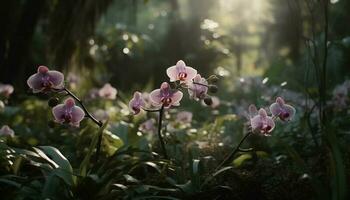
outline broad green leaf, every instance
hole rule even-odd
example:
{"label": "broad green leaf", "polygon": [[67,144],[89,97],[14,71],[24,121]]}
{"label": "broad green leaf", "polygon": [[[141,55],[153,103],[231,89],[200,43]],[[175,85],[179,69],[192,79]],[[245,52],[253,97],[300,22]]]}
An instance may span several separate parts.
{"label": "broad green leaf", "polygon": [[64,180],[66,183],[67,184],[71,186],[74,185],[74,181],[73,170],[71,166],[69,161],[63,156],[59,150],[53,147],[49,146],[40,146],[39,148],[43,150],[46,154],[50,156],[51,158],[58,166],[54,171],[53,173]]}
{"label": "broad green leaf", "polygon": [[124,143],[123,142],[118,136],[111,133],[110,131],[106,130],[105,129],[104,134],[103,140],[106,144],[105,147],[107,151],[108,155],[113,155],[119,148],[123,146]]}
{"label": "broad green leaf", "polygon": [[242,165],[244,161],[245,162],[246,160],[250,160],[252,157],[252,155],[248,153],[244,154],[243,154],[238,157],[235,159],[234,158],[233,165],[236,167],[238,167]]}
{"label": "broad green leaf", "polygon": [[100,134],[103,134],[103,132],[105,129],[108,123],[108,121],[107,121],[102,125],[104,126],[100,127],[97,133],[98,134],[95,134],[90,144],[90,146],[87,153],[82,162],[79,168],[80,175],[82,176],[86,176],[87,174],[87,170],[89,166],[91,157],[96,147],[98,140]]}

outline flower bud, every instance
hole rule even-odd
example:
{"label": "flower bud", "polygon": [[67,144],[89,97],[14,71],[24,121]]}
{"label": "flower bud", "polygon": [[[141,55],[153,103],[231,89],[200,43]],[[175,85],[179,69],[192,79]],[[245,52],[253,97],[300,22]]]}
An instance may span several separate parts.
{"label": "flower bud", "polygon": [[218,87],[215,85],[209,85],[209,91],[212,93],[217,93],[218,91]]}
{"label": "flower bud", "polygon": [[212,105],[213,102],[211,97],[209,96],[208,96],[204,98],[204,103],[209,106]]}
{"label": "flower bud", "polygon": [[212,83],[217,83],[219,79],[219,77],[215,75],[211,75],[207,80]]}
{"label": "flower bud", "polygon": [[50,107],[54,107],[55,106],[59,103],[59,99],[55,97],[53,97],[49,99],[48,104]]}

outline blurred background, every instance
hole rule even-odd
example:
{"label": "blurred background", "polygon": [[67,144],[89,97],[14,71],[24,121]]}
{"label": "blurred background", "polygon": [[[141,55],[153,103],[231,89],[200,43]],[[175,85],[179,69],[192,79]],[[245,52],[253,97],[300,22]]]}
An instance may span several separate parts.
{"label": "blurred background", "polygon": [[[238,171],[224,176],[218,182],[232,185],[234,196],[228,199],[255,199],[251,195],[264,199],[340,199],[350,191],[347,182],[350,178],[350,95],[350,0],[106,0],[2,0],[0,5],[0,127],[11,128],[13,136],[6,138],[6,142],[11,146],[28,149],[34,146],[51,145],[60,150],[74,166],[79,166],[86,155],[91,154],[97,126],[90,120],[84,120],[80,128],[76,129],[55,123],[47,100],[61,102],[66,98],[64,94],[32,94],[26,83],[27,78],[36,71],[39,64],[64,72],[66,87],[83,100],[90,112],[101,121],[109,121],[103,136],[101,158],[107,158],[123,147],[133,147],[143,150],[160,151],[156,137],[157,113],[142,113],[136,116],[131,115],[128,105],[134,91],[149,92],[168,79],[165,70],[181,59],[205,77],[215,74],[219,77],[218,92],[211,92],[213,104],[208,106],[201,102],[191,102],[186,91],[180,107],[168,110],[164,115],[165,137],[169,154],[176,162],[175,183],[187,185],[193,174],[194,158],[204,160],[207,170],[203,170],[195,181],[202,179],[216,166],[215,162],[222,160],[250,129],[247,114],[248,105],[254,104],[259,108],[268,109],[279,95],[297,110],[293,120],[288,123],[278,120],[271,137],[262,139],[260,134],[250,138],[245,145],[253,148],[255,152],[243,151],[233,163]],[[18,170],[21,162],[10,160],[4,149],[0,154],[0,175],[10,173],[9,162],[15,163],[13,171],[23,176],[25,184],[32,182],[36,191],[46,190],[46,182],[31,167]],[[102,199],[88,196],[111,192],[102,185],[101,193],[97,192],[100,179],[93,180],[97,183],[90,187],[81,181],[81,191],[91,199]],[[164,187],[161,192],[168,191],[168,186],[163,184],[164,174],[159,177],[149,176],[149,183]],[[8,200],[18,192],[1,186],[0,191]],[[20,187],[24,199],[35,199],[34,194]],[[61,199],[61,181],[51,185],[58,194],[57,199]],[[121,174],[129,173],[130,166],[122,159],[122,164],[127,172]],[[190,196],[200,191],[191,191],[188,199],[204,199]],[[101,95],[106,87],[112,95]],[[133,195],[134,182],[130,182],[130,190]],[[70,188],[65,194],[74,193],[75,188]],[[43,186],[38,190],[37,179]],[[135,156],[130,156],[130,163],[134,162]],[[47,199],[38,193],[38,199]],[[211,193],[213,188],[208,187],[207,193]],[[0,149],[4,143],[0,137]],[[143,170],[141,176],[135,175],[144,180]],[[109,174],[99,177],[114,177]],[[236,178],[241,176],[242,182]]]}
{"label": "blurred background", "polygon": [[[0,78],[1,82],[13,84],[17,92],[27,90],[25,79],[35,71],[38,65],[45,65],[58,70],[62,70],[73,77],[79,77],[85,81],[87,86],[100,86],[107,82],[126,92],[146,84],[157,85],[166,79],[164,70],[181,59],[204,75],[215,74],[225,77],[230,76],[226,80],[229,89],[234,87],[235,78],[251,76],[269,77],[270,82],[276,84],[284,83],[285,87],[297,89],[312,86],[312,68],[308,67],[308,38],[313,38],[316,42],[322,40],[323,22],[322,7],[315,1],[279,0],[108,0],[15,0],[1,2],[0,11],[1,15],[0,24]],[[350,59],[345,55],[349,55],[349,41],[347,37],[350,33],[350,2],[346,0],[330,0],[329,40],[336,42],[330,49],[329,61],[330,84],[334,85],[343,81],[349,73],[348,67]]]}

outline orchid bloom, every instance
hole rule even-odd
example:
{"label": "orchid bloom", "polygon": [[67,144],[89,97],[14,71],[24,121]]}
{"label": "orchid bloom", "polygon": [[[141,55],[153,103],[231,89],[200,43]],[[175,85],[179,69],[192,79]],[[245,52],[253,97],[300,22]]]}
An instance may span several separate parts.
{"label": "orchid bloom", "polygon": [[134,97],[130,100],[129,104],[129,108],[132,112],[135,115],[139,113],[140,113],[141,109],[141,108],[145,106],[145,102],[142,97],[142,93],[141,93],[137,91],[136,91],[133,96]]}
{"label": "orchid bloom", "polygon": [[75,105],[75,102],[73,98],[69,98],[65,100],[64,104],[60,104],[55,106],[52,110],[52,112],[54,116],[56,122],[63,124],[63,123],[67,123],[73,126],[78,127],[79,127],[80,121],[82,121],[85,115],[85,112],[79,107]]}
{"label": "orchid bloom", "polygon": [[181,82],[189,82],[196,76],[197,72],[198,71],[192,68],[193,67],[186,66],[185,62],[181,60],[179,60],[176,64],[175,66],[172,66],[167,69],[166,72],[169,78],[170,78],[170,82],[180,81]]}
{"label": "orchid bloom", "polygon": [[8,125],[4,125],[0,130],[0,136],[5,136],[14,137],[14,132]]}
{"label": "orchid bloom", "polygon": [[270,110],[273,116],[278,117],[283,121],[290,121],[294,116],[296,111],[295,108],[290,105],[286,104],[285,104],[284,100],[280,97],[277,97],[276,100],[277,101],[270,106]]}
{"label": "orchid bloom", "polygon": [[[196,100],[202,99],[206,96],[208,91],[208,87],[203,85],[208,85],[208,83],[206,79],[201,77],[200,73],[199,75],[198,73],[193,80],[194,83],[191,83],[189,86],[188,90],[190,97]],[[197,83],[199,84],[196,84]]]}
{"label": "orchid bloom", "polygon": [[49,91],[52,89],[62,89],[64,86],[64,75],[60,72],[54,70],[50,70],[45,66],[39,66],[37,70],[37,73],[30,76],[27,81],[28,86],[32,89],[34,93],[44,92]]}
{"label": "orchid bloom", "polygon": [[265,109],[261,108],[256,116],[250,119],[252,130],[263,134],[265,135],[269,135],[270,132],[274,129],[275,125],[275,124],[272,118],[268,116],[267,116]]}
{"label": "orchid bloom", "polygon": [[158,106],[162,106],[165,108],[169,108],[172,106],[179,106],[180,104],[180,100],[182,99],[183,95],[184,94],[180,91],[171,89],[170,85],[166,82],[163,82],[161,85],[160,89],[153,90],[150,94],[150,98],[154,105]]}
{"label": "orchid bloom", "polygon": [[99,109],[94,112],[94,116],[97,120],[101,121],[105,121],[109,119],[109,115],[107,111],[102,109]]}
{"label": "orchid bloom", "polygon": [[349,83],[345,82],[341,85],[339,85],[334,88],[333,93],[333,103],[335,107],[339,109],[343,109],[346,108],[348,99],[348,84]]}
{"label": "orchid bloom", "polygon": [[176,121],[182,123],[191,123],[193,115],[191,112],[186,111],[182,111],[178,113],[177,113],[176,117]]}
{"label": "orchid bloom", "polygon": [[13,93],[14,89],[12,85],[8,84],[1,84],[0,82],[0,95],[5,97],[7,98]]}
{"label": "orchid bloom", "polygon": [[348,89],[346,85],[344,84],[340,85],[339,85],[335,87],[333,91],[333,95],[334,97],[343,98],[347,97],[348,93]]}
{"label": "orchid bloom", "polygon": [[116,99],[117,92],[116,88],[113,87],[108,83],[104,85],[99,91],[99,96],[104,98],[112,100]]}
{"label": "orchid bloom", "polygon": [[258,115],[258,111],[255,105],[253,104],[251,104],[248,109],[249,113],[249,117],[250,119],[257,115]]}
{"label": "orchid bloom", "polygon": [[155,120],[153,119],[149,119],[147,120],[141,124],[140,123],[139,129],[140,131],[150,133],[155,131],[156,129],[155,124]]}

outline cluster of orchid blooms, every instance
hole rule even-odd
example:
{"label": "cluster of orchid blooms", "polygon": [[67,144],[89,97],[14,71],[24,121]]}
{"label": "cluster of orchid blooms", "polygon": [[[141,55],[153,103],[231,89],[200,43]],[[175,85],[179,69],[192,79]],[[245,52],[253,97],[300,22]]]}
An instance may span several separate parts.
{"label": "cluster of orchid blooms", "polygon": [[269,109],[272,115],[273,116],[268,116],[266,111],[263,107],[258,111],[255,105],[250,105],[249,108],[249,114],[250,124],[252,131],[266,135],[270,135],[270,134],[273,130],[275,126],[275,124],[274,120],[278,118],[283,121],[286,122],[291,120],[294,116],[296,111],[295,108],[290,105],[286,104],[282,97],[276,97],[276,102],[270,105]]}
{"label": "cluster of orchid blooms", "polygon": [[[139,113],[143,110],[152,112],[170,108],[173,106],[179,106],[183,95],[182,89],[186,89],[191,99],[197,100],[202,100],[206,105],[210,105],[214,102],[207,92],[215,93],[217,90],[217,86],[213,84],[209,84],[209,82],[215,83],[217,80],[217,76],[212,76],[207,79],[203,78],[194,68],[187,66],[184,61],[180,60],[173,66],[169,67],[166,71],[167,76],[169,77],[170,83],[166,82],[162,83],[159,89],[154,90],[145,96],[146,93],[136,91],[129,103],[130,111],[135,115]],[[50,70],[45,66],[39,66],[36,73],[30,76],[27,81],[28,86],[32,89],[33,93],[64,92],[70,96],[62,104],[58,104],[57,100],[50,99],[49,104],[53,107],[52,111],[55,122],[62,124],[67,124],[78,127],[81,121],[86,117],[90,118],[99,125],[103,124],[93,117],[85,108],[81,101],[64,86],[64,76],[60,71]],[[264,109],[257,110],[254,105],[249,106],[250,124],[253,130],[265,134],[269,134],[275,127],[274,119],[279,118],[283,121],[288,121],[294,117],[295,110],[292,106],[285,104],[282,98],[278,97],[275,102],[269,107],[273,117],[269,117]],[[109,84],[105,84],[101,89],[96,91],[97,95],[110,99],[115,99],[118,91]],[[6,85],[0,84],[1,93],[8,97],[13,91],[12,85]],[[77,100],[81,107],[76,105]]]}
{"label": "cluster of orchid blooms", "polygon": [[[65,91],[64,84],[64,75],[60,72],[54,70],[50,70],[45,66],[39,66],[36,74],[31,75],[27,81],[28,86],[32,89],[33,93],[37,93],[44,92],[44,93],[51,92],[60,92]],[[78,106],[76,106],[75,101],[71,96],[65,100],[63,104],[54,105],[58,103],[53,100],[49,101],[49,105],[53,106],[52,112],[56,122],[61,123],[67,123],[73,126],[79,126],[80,121],[82,121],[85,115],[83,109]]]}
{"label": "cluster of orchid blooms", "polygon": [[[36,73],[30,76],[27,83],[34,93],[38,93],[43,92],[43,93],[54,92],[63,92],[70,96],[70,97],[65,100],[63,104],[58,104],[58,100],[55,98],[49,99],[49,105],[53,107],[52,112],[55,120],[54,121],[61,124],[68,124],[77,127],[79,127],[81,121],[86,117],[91,118],[94,122],[100,126],[103,124],[94,117],[87,111],[79,98],[77,97],[64,86],[64,75],[60,72],[54,70],[50,70],[45,66],[39,66]],[[115,99],[117,94],[117,90],[109,84],[107,83],[100,89],[96,91],[94,95],[98,95],[106,99]],[[82,107],[76,106],[76,100],[81,106]]]}
{"label": "cluster of orchid blooms", "polygon": [[129,103],[129,107],[133,114],[138,114],[141,110],[150,111],[156,111],[160,109],[167,109],[173,106],[179,106],[180,102],[183,97],[183,93],[180,89],[187,89],[189,94],[190,98],[196,100],[203,100],[207,105],[211,105],[213,103],[211,98],[208,94],[208,91],[215,93],[217,90],[217,86],[212,84],[209,85],[208,81],[217,82],[217,77],[213,76],[208,79],[203,78],[195,69],[191,67],[186,65],[184,61],[180,60],[173,66],[169,67],[166,71],[166,73],[169,78],[172,85],[167,82],[162,83],[159,89],[154,89],[149,95],[150,103],[148,106],[144,97],[140,91],[136,91],[133,96]]}
{"label": "cluster of orchid blooms", "polygon": [[[172,106],[178,106],[184,94],[179,90],[183,88],[188,89],[191,98],[198,100],[203,99],[206,104],[209,105],[213,102],[208,94],[208,90],[216,93],[217,87],[214,85],[208,85],[208,81],[199,74],[198,75],[196,70],[188,66],[181,60],[175,65],[167,69],[167,74],[172,82],[176,83],[173,89],[170,84],[166,82],[162,83],[160,88],[153,91],[149,94],[149,98],[151,101],[151,108],[169,108]],[[103,124],[93,117],[84,107],[80,100],[64,86],[64,76],[60,71],[50,70],[45,66],[39,66],[36,73],[30,76],[27,81],[28,85],[34,93],[47,93],[52,92],[65,93],[70,96],[65,100],[63,104],[58,104],[57,99],[50,99],[49,105],[53,107],[52,112],[55,120],[54,121],[61,124],[67,124],[78,127],[80,123],[86,116],[90,118],[99,125]],[[145,108],[146,104],[144,98],[140,92],[135,92],[133,99],[129,102],[130,109],[133,114],[138,114],[142,109],[150,111]],[[117,90],[109,84],[105,84],[102,89],[95,92],[100,96],[109,99],[116,99]],[[75,105],[77,100],[81,107]],[[211,80],[215,81],[216,77],[211,77]]]}

